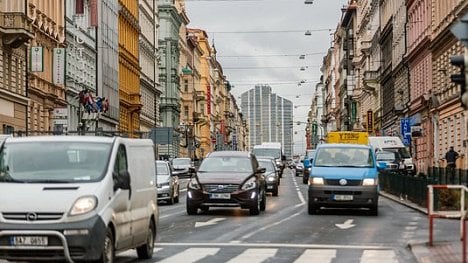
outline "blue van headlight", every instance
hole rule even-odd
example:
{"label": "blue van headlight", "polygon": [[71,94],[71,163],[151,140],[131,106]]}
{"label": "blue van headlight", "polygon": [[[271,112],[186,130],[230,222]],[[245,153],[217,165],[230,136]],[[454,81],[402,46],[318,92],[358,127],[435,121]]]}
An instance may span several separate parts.
{"label": "blue van headlight", "polygon": [[363,181],[363,186],[370,186],[377,185],[377,179],[371,178],[365,178]]}

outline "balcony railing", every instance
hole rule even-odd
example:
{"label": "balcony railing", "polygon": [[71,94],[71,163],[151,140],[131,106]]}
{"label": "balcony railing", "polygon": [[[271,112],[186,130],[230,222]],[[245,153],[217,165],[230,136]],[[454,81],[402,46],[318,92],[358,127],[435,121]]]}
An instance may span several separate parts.
{"label": "balcony railing", "polygon": [[195,99],[198,101],[201,101],[206,100],[206,96],[204,91],[196,91],[195,95]]}
{"label": "balcony railing", "polygon": [[25,13],[17,12],[12,12],[10,13],[0,13],[0,30],[3,34],[3,42],[13,48],[18,48],[23,44],[27,42],[35,36],[32,33],[32,26]]}

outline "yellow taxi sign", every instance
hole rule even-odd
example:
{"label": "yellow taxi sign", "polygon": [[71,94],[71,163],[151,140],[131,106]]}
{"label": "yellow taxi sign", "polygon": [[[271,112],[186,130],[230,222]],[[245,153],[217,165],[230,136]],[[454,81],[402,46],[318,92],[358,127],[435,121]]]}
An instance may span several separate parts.
{"label": "yellow taxi sign", "polygon": [[329,143],[344,143],[359,144],[368,145],[368,133],[366,132],[343,131],[337,131],[335,132],[329,132],[327,135],[326,142]]}

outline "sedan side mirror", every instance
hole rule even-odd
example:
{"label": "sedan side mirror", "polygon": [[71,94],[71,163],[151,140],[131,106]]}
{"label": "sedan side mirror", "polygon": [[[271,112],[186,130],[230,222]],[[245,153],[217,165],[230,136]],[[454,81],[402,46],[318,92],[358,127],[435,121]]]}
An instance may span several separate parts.
{"label": "sedan side mirror", "polygon": [[387,163],[383,162],[378,162],[377,165],[377,169],[379,170],[383,170],[387,168]]}

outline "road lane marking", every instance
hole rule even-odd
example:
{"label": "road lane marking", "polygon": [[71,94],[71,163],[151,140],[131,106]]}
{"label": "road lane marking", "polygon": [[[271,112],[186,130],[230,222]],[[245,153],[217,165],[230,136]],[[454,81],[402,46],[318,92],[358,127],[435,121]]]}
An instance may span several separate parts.
{"label": "road lane marking", "polygon": [[212,256],[216,254],[219,250],[219,248],[189,248],[184,251],[179,253],[175,255],[164,259],[157,262],[174,263],[183,263],[196,262],[207,256]]}
{"label": "road lane marking", "polygon": [[264,226],[261,228],[255,231],[251,232],[248,234],[243,236],[241,239],[245,239],[249,238],[257,233],[262,232],[260,231],[264,231],[267,229],[280,224],[288,220],[301,214],[303,212],[298,212],[288,217],[274,223]]}
{"label": "road lane marking", "polygon": [[177,215],[187,213],[184,211],[178,211],[180,212],[176,212],[174,213],[168,214],[161,216],[159,216],[159,219],[161,219]]}
{"label": "road lane marking", "polygon": [[206,226],[215,225],[219,222],[224,220],[227,218],[215,218],[211,219],[205,222],[196,222],[195,224],[195,228],[200,227]]}
{"label": "road lane marking", "polygon": [[355,226],[353,223],[353,219],[349,219],[347,220],[342,224],[336,224],[334,225],[341,229],[347,229],[351,228]]}
{"label": "road lane marking", "polygon": [[376,262],[383,263],[396,263],[400,262],[397,259],[396,255],[393,250],[378,250],[380,251],[372,250],[365,250],[363,253],[361,260],[361,263],[372,263]]}
{"label": "road lane marking", "polygon": [[307,249],[307,250],[303,252],[301,256],[294,261],[294,263],[308,263],[312,262],[329,263],[336,257],[336,250],[334,249]]}
{"label": "road lane marking", "polygon": [[293,182],[295,186],[298,196],[299,199],[301,203],[300,204],[300,205],[304,205],[306,202],[304,197],[298,184],[297,185],[297,181],[295,177],[291,177],[293,178]]}
{"label": "road lane marking", "polygon": [[158,243],[157,241],[156,246],[157,247],[186,246],[189,247],[214,247],[212,246],[221,247],[232,247],[271,248],[298,248],[321,249],[356,249],[379,250],[391,250],[394,248],[381,245],[382,246],[374,245],[349,245],[327,244],[303,244],[281,243],[252,243],[248,242],[242,243],[229,243],[231,242],[223,243],[211,243],[207,242],[205,243],[201,242],[193,243],[172,243],[164,242]]}
{"label": "road lane marking", "polygon": [[226,262],[231,263],[235,263],[256,262],[262,262],[270,258],[274,257],[278,249],[269,249],[264,248],[260,249],[248,249],[244,251],[244,252],[228,261]]}

